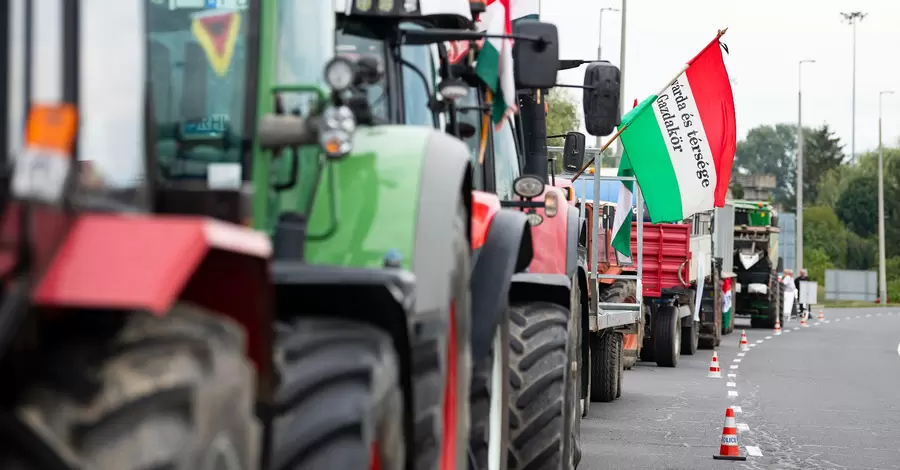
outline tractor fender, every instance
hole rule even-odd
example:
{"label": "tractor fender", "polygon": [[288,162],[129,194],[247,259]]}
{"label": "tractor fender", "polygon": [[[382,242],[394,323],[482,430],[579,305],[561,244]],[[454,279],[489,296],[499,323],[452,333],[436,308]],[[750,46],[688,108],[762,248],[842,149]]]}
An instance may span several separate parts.
{"label": "tractor fender", "polygon": [[579,213],[575,206],[567,205],[567,223],[566,227],[567,231],[566,244],[566,274],[571,279],[575,275],[580,263],[578,257],[579,234],[581,226]]}
{"label": "tractor fender", "polygon": [[[489,354],[497,325],[509,304],[509,292],[513,274],[524,270],[530,262],[533,254],[531,235],[526,216],[520,211],[500,210],[494,216],[484,237],[484,242],[478,251],[470,280],[472,309],[471,338],[471,346],[473,362],[477,362]],[[473,226],[478,226],[478,222],[473,220]],[[473,238],[477,237],[477,233],[473,233]]]}
{"label": "tractor fender", "polygon": [[248,356],[256,363],[262,378],[268,370],[271,359],[271,331],[272,317],[269,284],[269,260],[272,250],[270,240],[265,234],[240,226],[199,217],[139,215],[82,214],[75,220],[44,275],[31,293],[34,306],[55,309],[80,309],[143,310],[158,316],[165,316],[177,301],[190,302],[232,318],[244,327],[247,333]]}
{"label": "tractor fender", "polygon": [[510,295],[510,302],[546,301],[570,308],[571,284],[571,279],[563,274],[548,274],[526,272],[513,274]]}

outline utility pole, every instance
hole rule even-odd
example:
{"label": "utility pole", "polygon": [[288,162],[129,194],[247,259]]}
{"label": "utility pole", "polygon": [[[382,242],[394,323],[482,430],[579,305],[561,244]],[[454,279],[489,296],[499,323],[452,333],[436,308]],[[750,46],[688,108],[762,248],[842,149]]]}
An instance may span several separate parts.
{"label": "utility pole", "polygon": [[852,60],[852,109],[851,152],[851,165],[856,163],[855,141],[856,105],[856,26],[858,22],[864,19],[867,13],[856,11],[855,12],[841,13],[842,17],[852,26],[853,36],[852,49],[853,47]]}
{"label": "utility pole", "polygon": [[[603,19],[602,21],[604,11],[617,12],[620,10],[616,8],[604,7],[600,9],[599,19],[598,34],[598,43],[597,60],[602,60],[602,29]],[[603,143],[602,142],[602,137],[597,135],[596,140],[596,147],[601,148]]]}
{"label": "utility pole", "polygon": [[815,60],[808,59],[798,61],[798,121],[796,169],[796,238],[796,268],[798,272],[803,268],[803,177],[804,173],[803,156],[804,137],[802,123],[802,65],[805,63],[815,63]]}
{"label": "utility pole", "polygon": [[[620,55],[620,62],[619,66],[620,72],[620,111],[623,115],[626,111],[627,101],[625,93],[625,73],[626,51],[626,14],[627,0],[622,0],[621,9],[621,18]],[[614,161],[617,168],[624,151],[624,147],[620,138],[618,140],[616,150],[616,157]],[[599,167],[596,171],[600,171]]]}
{"label": "utility pole", "polygon": [[885,238],[884,191],[883,154],[882,131],[882,99],[884,95],[893,94],[893,91],[879,91],[878,144],[879,149],[878,160],[878,229],[879,269],[879,297],[882,304],[887,303],[886,272]]}

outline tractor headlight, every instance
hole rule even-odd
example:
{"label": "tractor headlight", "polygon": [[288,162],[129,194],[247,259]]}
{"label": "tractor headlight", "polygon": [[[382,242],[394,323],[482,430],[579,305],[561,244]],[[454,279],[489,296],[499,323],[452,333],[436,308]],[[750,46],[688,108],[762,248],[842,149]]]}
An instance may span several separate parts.
{"label": "tractor headlight", "polygon": [[327,157],[332,158],[339,158],[348,154],[352,148],[352,138],[356,125],[355,118],[351,110],[347,106],[333,107],[325,108],[323,114],[322,127],[319,139],[320,144]]}
{"label": "tractor headlight", "polygon": [[545,197],[545,215],[548,217],[553,217],[557,214],[558,210],[558,202],[559,202],[557,193],[554,191],[548,191]]}
{"label": "tractor headlight", "polygon": [[544,185],[540,179],[534,176],[527,175],[521,176],[514,181],[513,187],[515,194],[523,198],[533,198],[538,196],[543,193]]}
{"label": "tractor headlight", "polygon": [[354,63],[343,57],[335,57],[326,64],[324,73],[327,84],[335,91],[343,91],[348,89],[354,84],[356,77],[356,68]]}

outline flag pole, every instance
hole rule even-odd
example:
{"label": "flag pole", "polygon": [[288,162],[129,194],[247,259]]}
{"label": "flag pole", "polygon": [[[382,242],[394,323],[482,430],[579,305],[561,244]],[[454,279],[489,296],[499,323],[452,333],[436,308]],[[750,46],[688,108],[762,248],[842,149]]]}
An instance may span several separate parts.
{"label": "flag pole", "polygon": [[[658,96],[671,86],[690,66],[694,59],[692,59],[680,69],[666,85],[662,87],[656,95]],[[626,124],[618,129],[616,133],[602,146],[600,150],[601,154],[614,142],[618,139],[622,132],[629,126]],[[572,176],[571,181],[574,182],[594,161],[589,160],[579,171]],[[719,30],[716,37],[710,44],[717,43],[720,38],[726,33],[728,28],[726,27],[725,29]],[[700,51],[702,53],[706,48]],[[595,169],[595,171],[599,171],[599,169]]]}

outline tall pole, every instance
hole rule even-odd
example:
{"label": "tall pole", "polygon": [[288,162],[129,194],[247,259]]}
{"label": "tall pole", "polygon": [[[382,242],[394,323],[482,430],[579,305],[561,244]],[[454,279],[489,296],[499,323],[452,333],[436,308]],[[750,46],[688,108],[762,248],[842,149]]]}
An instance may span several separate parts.
{"label": "tall pole", "polygon": [[815,63],[816,60],[807,59],[798,61],[798,109],[796,173],[796,246],[795,264],[798,271],[803,268],[803,177],[804,173],[803,156],[804,137],[802,123],[802,65],[805,63]]}
{"label": "tall pole", "polygon": [[[624,113],[626,109],[627,103],[625,92],[625,84],[626,38],[627,38],[626,29],[627,22],[626,20],[627,0],[622,0],[621,8],[620,59],[619,57],[620,79],[620,112]],[[624,147],[620,138],[617,142],[615,165],[618,165],[624,151]],[[599,167],[596,171],[600,171]]]}
{"label": "tall pole", "polygon": [[[597,60],[602,60],[602,36],[603,12],[606,11],[616,12],[620,9],[608,7],[604,7],[600,9],[599,19],[598,34],[598,41]],[[602,147],[602,137],[597,135],[596,140],[596,147],[598,148]]]}
{"label": "tall pole", "polygon": [[858,11],[847,13],[840,13],[843,17],[852,27],[852,33],[853,37],[852,42],[852,109],[851,118],[852,122],[851,137],[851,165],[856,163],[855,141],[856,107],[856,27],[857,23],[863,19],[868,14]]}
{"label": "tall pole", "polygon": [[886,272],[885,238],[884,191],[883,158],[882,127],[882,99],[885,94],[893,94],[893,91],[879,91],[878,144],[879,149],[878,160],[878,229],[879,269],[879,291],[881,304],[887,303]]}

